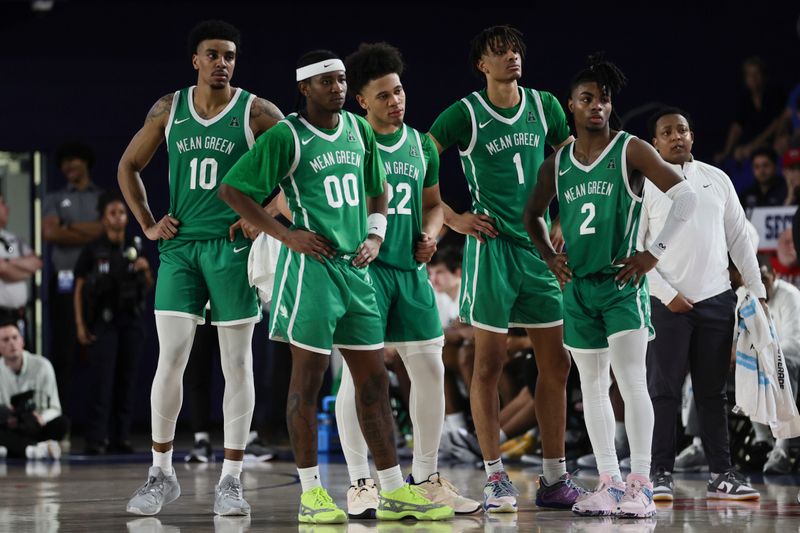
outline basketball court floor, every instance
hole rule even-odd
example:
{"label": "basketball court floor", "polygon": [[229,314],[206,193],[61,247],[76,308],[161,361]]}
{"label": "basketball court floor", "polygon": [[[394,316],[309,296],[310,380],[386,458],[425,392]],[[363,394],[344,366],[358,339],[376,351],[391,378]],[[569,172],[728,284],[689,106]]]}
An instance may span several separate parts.
{"label": "basketball court floor", "polygon": [[[0,462],[0,532],[108,532],[155,533],[202,532],[233,533],[248,531],[315,533],[421,532],[442,533],[475,532],[493,533],[522,532],[693,532],[721,531],[769,533],[800,532],[800,505],[796,500],[800,477],[787,476],[765,479],[761,476],[751,478],[762,494],[761,502],[729,502],[705,500],[705,474],[676,475],[676,499],[671,505],[659,505],[657,518],[643,521],[575,517],[570,511],[537,510],[532,503],[535,495],[535,469],[509,466],[510,476],[521,493],[518,515],[487,516],[482,513],[439,523],[352,521],[348,524],[332,526],[298,525],[296,518],[300,487],[293,464],[285,461],[266,463],[246,464],[243,479],[246,497],[253,509],[252,517],[238,518],[214,517],[212,510],[214,487],[219,477],[221,462],[204,465],[177,463],[176,468],[182,491],[182,496],[155,517],[139,517],[125,513],[126,502],[135,488],[144,482],[149,463],[147,455],[141,454],[138,462],[109,462],[83,461],[78,458],[56,462]],[[330,462],[320,462],[323,481],[340,506],[345,506],[348,477],[342,459],[333,457]],[[442,469],[442,473],[469,495],[479,499],[484,479],[483,471],[463,466]],[[583,485],[593,486],[597,476],[582,471],[578,476]]]}

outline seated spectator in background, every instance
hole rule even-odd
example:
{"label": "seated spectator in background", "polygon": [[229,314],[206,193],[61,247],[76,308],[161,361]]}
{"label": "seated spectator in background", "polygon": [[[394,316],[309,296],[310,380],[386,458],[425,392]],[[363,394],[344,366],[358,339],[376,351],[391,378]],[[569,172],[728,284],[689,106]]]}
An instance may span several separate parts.
{"label": "seated spectator in background", "polygon": [[71,142],[60,146],[56,154],[57,164],[67,181],[66,187],[47,194],[44,201],[42,229],[43,240],[52,246],[50,255],[51,267],[47,301],[51,346],[48,356],[52,362],[67,412],[70,408],[70,386],[72,379],[72,372],[77,352],[77,342],[73,308],[74,268],[82,247],[100,237],[104,232],[97,213],[98,200],[101,190],[91,181],[90,170],[94,162],[94,155],[91,147],[79,142]]}
{"label": "seated spectator in background", "polygon": [[783,154],[783,173],[787,188],[787,195],[783,205],[789,206],[798,205],[800,202],[800,148],[790,148]]}
{"label": "seated spectator in background", "polygon": [[780,118],[782,122],[775,145],[777,151],[782,152],[790,148],[795,148],[800,147],[800,82],[791,90],[785,108]]}
{"label": "seated spectator in background", "polygon": [[778,278],[800,288],[800,267],[793,237],[794,233],[793,228],[787,228],[778,238],[776,253],[770,256],[771,265]]}
{"label": "seated spectator in background", "polygon": [[155,284],[148,260],[142,254],[140,237],[127,238],[125,234],[128,221],[127,208],[120,194],[107,192],[102,194],[97,207],[105,234],[83,248],[75,266],[74,314],[78,340],[87,350],[87,359],[90,388],[93,392],[89,401],[86,434],[86,455],[96,455],[107,451],[113,453],[130,453],[134,451],[129,441],[135,397],[137,371],[144,347],[144,312],[146,292]]}
{"label": "seated spectator in background", "polygon": [[6,229],[9,216],[9,208],[4,198],[0,193],[0,321],[12,321],[16,322],[24,339],[28,335],[25,318],[25,307],[29,300],[29,281],[35,272],[41,269],[43,263],[33,252],[29,246],[12,233]]}
{"label": "seated spectator in background", "polygon": [[787,197],[787,188],[786,181],[777,173],[777,155],[771,148],[762,147],[752,153],[752,169],[755,179],[754,183],[742,191],[740,199],[742,205],[746,211],[756,207],[783,206]]}
{"label": "seated spectator in background", "polygon": [[[781,349],[784,355],[786,370],[795,397],[798,391],[798,378],[800,378],[800,289],[784,281],[777,278],[769,258],[765,256],[759,256],[759,261],[762,279],[766,287],[769,312],[774,322]],[[777,439],[763,468],[763,472],[769,474],[790,474],[793,468],[789,456],[789,439]],[[769,427],[763,424],[753,423],[756,435],[755,442],[772,443],[772,436]]]}
{"label": "seated spectator in background", "polygon": [[737,114],[730,125],[724,149],[715,155],[714,160],[718,165],[731,156],[738,162],[742,162],[754,156],[756,149],[764,145],[772,146],[783,123],[782,116],[786,102],[786,94],[782,89],[769,85],[764,62],[758,56],[750,56],[742,63],[742,70],[745,92],[741,95]]}
{"label": "seated spectator in background", "polygon": [[69,421],[62,413],[53,366],[45,357],[24,351],[24,341],[15,322],[0,323],[0,403],[0,455],[20,458],[25,457],[32,459],[59,458],[61,453],[58,441],[64,438],[69,429]]}

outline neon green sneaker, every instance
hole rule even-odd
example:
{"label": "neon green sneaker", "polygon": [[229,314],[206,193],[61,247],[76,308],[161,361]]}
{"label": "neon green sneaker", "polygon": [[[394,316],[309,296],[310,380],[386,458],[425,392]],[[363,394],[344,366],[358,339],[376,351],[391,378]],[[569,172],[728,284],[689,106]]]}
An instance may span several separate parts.
{"label": "neon green sneaker", "polygon": [[403,487],[390,492],[384,490],[380,491],[379,503],[376,515],[379,520],[400,520],[406,518],[415,518],[419,520],[433,521],[451,519],[454,515],[454,511],[450,506],[434,503],[425,497],[425,491],[419,487],[405,483]]}
{"label": "neon green sneaker", "polygon": [[343,510],[339,509],[333,500],[324,488],[320,487],[316,487],[302,493],[298,517],[299,521],[305,523],[330,524],[333,523],[343,523],[347,522],[347,515]]}

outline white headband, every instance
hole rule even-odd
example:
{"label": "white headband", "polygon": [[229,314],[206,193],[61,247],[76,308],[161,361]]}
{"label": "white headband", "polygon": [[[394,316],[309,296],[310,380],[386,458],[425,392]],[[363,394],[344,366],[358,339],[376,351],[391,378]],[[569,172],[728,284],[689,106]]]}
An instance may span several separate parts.
{"label": "white headband", "polygon": [[296,81],[302,81],[317,75],[330,72],[339,71],[344,71],[345,67],[343,63],[340,59],[327,59],[322,61],[301,67],[296,70]]}

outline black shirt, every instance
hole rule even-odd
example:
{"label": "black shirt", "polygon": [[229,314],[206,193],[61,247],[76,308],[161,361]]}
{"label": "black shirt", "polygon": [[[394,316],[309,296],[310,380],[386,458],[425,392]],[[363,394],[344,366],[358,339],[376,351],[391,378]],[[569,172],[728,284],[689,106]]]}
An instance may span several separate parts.
{"label": "black shirt", "polygon": [[742,191],[740,198],[742,205],[745,209],[750,209],[756,207],[763,207],[782,206],[787,196],[787,186],[785,181],[782,177],[778,176],[774,178],[770,187],[766,193],[762,193],[759,183],[755,183]]}

